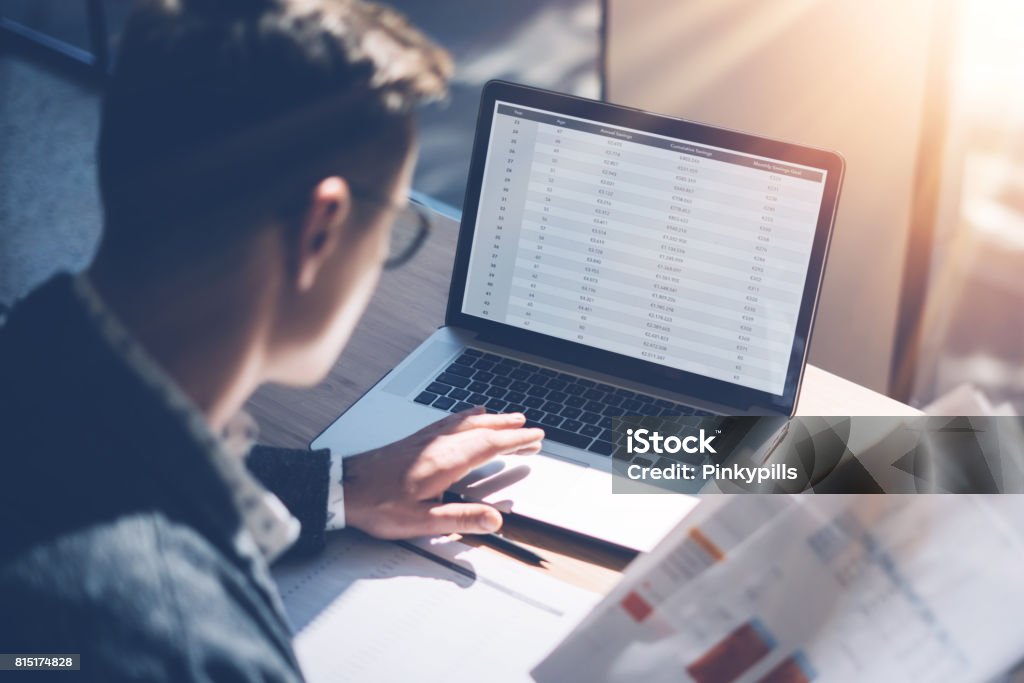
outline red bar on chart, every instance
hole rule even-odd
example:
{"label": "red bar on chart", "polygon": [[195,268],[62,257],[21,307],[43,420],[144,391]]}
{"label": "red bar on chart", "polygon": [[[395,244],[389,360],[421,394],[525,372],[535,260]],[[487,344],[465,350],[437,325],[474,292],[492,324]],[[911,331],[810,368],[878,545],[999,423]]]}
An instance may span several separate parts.
{"label": "red bar on chart", "polygon": [[731,683],[772,650],[775,643],[772,637],[757,620],[746,623],[734,630],[713,646],[703,655],[687,667],[687,672],[698,683]]}

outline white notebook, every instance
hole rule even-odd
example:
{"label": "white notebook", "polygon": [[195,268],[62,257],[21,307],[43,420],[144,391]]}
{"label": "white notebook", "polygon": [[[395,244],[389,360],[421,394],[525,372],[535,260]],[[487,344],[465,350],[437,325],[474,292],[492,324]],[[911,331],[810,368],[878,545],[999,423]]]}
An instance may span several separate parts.
{"label": "white notebook", "polygon": [[403,544],[374,540],[355,531],[331,533],[326,551],[309,562],[280,564],[273,572],[296,634],[294,647],[309,683],[392,681],[527,681],[530,669],[543,659],[598,601],[599,596],[538,573],[512,560],[447,539],[432,539]]}

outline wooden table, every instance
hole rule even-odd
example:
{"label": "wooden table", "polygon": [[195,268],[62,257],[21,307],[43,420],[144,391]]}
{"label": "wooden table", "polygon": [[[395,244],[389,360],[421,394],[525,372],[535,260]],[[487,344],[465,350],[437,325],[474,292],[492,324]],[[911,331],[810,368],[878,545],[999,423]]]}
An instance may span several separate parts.
{"label": "wooden table", "polygon": [[[325,381],[310,390],[273,386],[264,387],[251,399],[248,407],[261,426],[261,444],[306,448],[316,436],[443,322],[458,229],[457,221],[438,215],[433,234],[415,259],[398,270],[384,273],[376,294],[354,336]],[[633,556],[519,518],[507,521],[503,534],[531,547],[550,562],[540,571],[602,594],[610,589]],[[899,415],[917,413],[913,409],[818,368],[809,365],[796,413],[810,415]]]}

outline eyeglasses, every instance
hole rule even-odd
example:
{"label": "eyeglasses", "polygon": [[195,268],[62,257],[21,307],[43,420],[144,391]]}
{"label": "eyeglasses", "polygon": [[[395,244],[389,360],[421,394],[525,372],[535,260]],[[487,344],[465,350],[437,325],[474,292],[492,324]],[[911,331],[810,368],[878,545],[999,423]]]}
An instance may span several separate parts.
{"label": "eyeglasses", "polygon": [[420,249],[431,232],[432,226],[432,219],[426,207],[411,198],[404,204],[399,204],[371,193],[353,192],[353,196],[358,200],[373,204],[397,213],[391,229],[388,255],[383,265],[384,269],[389,270],[397,268],[409,261]]}

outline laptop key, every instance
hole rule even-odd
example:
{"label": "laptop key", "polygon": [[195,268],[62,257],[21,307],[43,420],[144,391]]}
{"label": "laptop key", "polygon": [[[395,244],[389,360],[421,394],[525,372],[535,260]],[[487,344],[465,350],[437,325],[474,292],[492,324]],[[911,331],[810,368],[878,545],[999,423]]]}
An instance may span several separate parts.
{"label": "laptop key", "polygon": [[[567,393],[560,391],[553,390],[547,395],[548,400],[557,402],[561,403],[565,401],[568,397]],[[551,389],[550,383],[546,388]]]}
{"label": "laptop key", "polygon": [[607,407],[596,401],[588,401],[583,407],[585,411],[596,412],[603,412]]}
{"label": "laptop key", "polygon": [[480,357],[484,353],[476,349],[471,348],[467,348],[464,350],[464,354],[469,356],[476,357]]}
{"label": "laptop key", "polygon": [[579,419],[584,423],[597,425],[601,421],[601,417],[598,413],[587,411],[580,414]]}
{"label": "laptop key", "polygon": [[560,428],[574,432],[580,431],[580,429],[583,425],[583,423],[573,419],[565,418],[562,423]]}
{"label": "laptop key", "polygon": [[448,397],[439,397],[434,401],[433,406],[442,409],[447,409],[454,405],[456,402],[455,400]]}
{"label": "laptop key", "polygon": [[415,402],[427,405],[429,405],[440,396],[437,395],[428,391],[422,391],[414,400]]}
{"label": "laptop key", "polygon": [[696,467],[700,467],[708,462],[707,456],[698,453],[692,454],[685,453],[685,451],[681,451],[678,453],[673,455],[673,458],[679,461]]}
{"label": "laptop key", "polygon": [[478,370],[487,372],[491,371],[495,367],[495,363],[485,360],[481,359],[476,361],[473,367]]}
{"label": "laptop key", "polygon": [[587,436],[596,437],[600,435],[603,430],[599,427],[595,425],[587,424],[583,424],[583,425],[579,432]]}
{"label": "laptop key", "polygon": [[604,397],[605,393],[596,389],[589,389],[584,392],[583,396],[588,399],[594,401],[599,401]]}
{"label": "laptop key", "polygon": [[610,442],[597,440],[599,441],[594,441],[588,449],[590,451],[602,455],[611,455],[613,447]]}
{"label": "laptop key", "polygon": [[521,413],[526,410],[526,406],[522,404],[516,403],[510,403],[505,407],[505,412],[512,413]]}
{"label": "laptop key", "polygon": [[484,394],[480,393],[475,393],[466,399],[467,402],[477,406],[485,404],[490,398]]}
{"label": "laptop key", "polygon": [[465,377],[471,377],[474,373],[473,369],[464,365],[454,363],[447,367],[445,372]]}
{"label": "laptop key", "polygon": [[556,427],[560,425],[564,419],[557,415],[548,414],[544,418],[540,420],[541,424],[546,427]]}
{"label": "laptop key", "polygon": [[535,372],[528,377],[525,381],[526,381],[533,386],[538,387],[542,387],[546,385],[549,380],[548,377],[538,372]]}
{"label": "laptop key", "polygon": [[616,394],[625,398],[632,398],[636,396],[635,392],[626,389],[620,388],[616,388],[615,391]]}
{"label": "laptop key", "polygon": [[499,412],[503,411],[507,407],[507,402],[496,398],[493,398],[485,404],[486,408]]}
{"label": "laptop key", "polygon": [[587,388],[593,388],[596,384],[595,382],[582,378],[577,378],[575,383],[580,386]]}
{"label": "laptop key", "polygon": [[573,384],[567,385],[564,391],[572,396],[577,397],[583,394],[586,390],[586,388],[578,384]]}
{"label": "laptop key", "polygon": [[508,377],[502,376],[496,376],[491,382],[493,386],[508,387],[512,383],[512,379]]}
{"label": "laptop key", "polygon": [[496,386],[492,386],[482,393],[493,398],[500,399],[507,393],[506,389]]}
{"label": "laptop key", "polygon": [[531,408],[540,408],[545,402],[542,398],[531,396],[529,396],[522,402],[527,406]]}
{"label": "laptop key", "polygon": [[510,387],[513,391],[522,392],[527,392],[532,386],[526,382],[522,381],[513,381]]}
{"label": "laptop key", "polygon": [[557,378],[550,379],[546,386],[553,391],[564,391],[567,385],[568,384],[564,381]]}
{"label": "laptop key", "polygon": [[569,406],[564,408],[563,408],[560,414],[564,417],[575,419],[581,415],[582,411],[581,409],[576,407]]}
{"label": "laptop key", "polygon": [[510,365],[503,363],[499,363],[501,364],[496,365],[492,371],[496,375],[502,377],[509,377],[510,373],[515,369],[515,366]]}
{"label": "laptop key", "polygon": [[641,407],[642,403],[635,399],[627,399],[622,402],[621,407],[624,411],[635,411]]}
{"label": "laptop key", "polygon": [[519,403],[524,401],[526,397],[524,393],[516,391],[509,391],[504,398],[509,401]]}
{"label": "laptop key", "polygon": [[436,379],[436,381],[452,386],[463,388],[467,387],[471,383],[468,378],[445,372],[442,372]]}
{"label": "laptop key", "polygon": [[467,388],[471,391],[475,393],[480,393],[484,391],[488,388],[488,384],[484,382],[480,381],[473,381]]}
{"label": "laptop key", "polygon": [[609,417],[616,416],[621,416],[627,414],[625,410],[620,406],[605,406],[602,411],[602,414]]}
{"label": "laptop key", "polygon": [[494,354],[484,352],[482,358],[490,362],[495,363],[499,362],[504,359]]}
{"label": "laptop key", "polygon": [[452,387],[442,384],[438,382],[432,382],[426,389],[426,391],[440,395],[445,395]]}
{"label": "laptop key", "polygon": [[633,463],[637,464],[643,467],[651,467],[653,464],[651,460],[639,456],[634,458],[633,459]]}
{"label": "laptop key", "polygon": [[540,407],[547,412],[559,414],[563,408],[562,404],[555,401],[548,400],[544,405]]}
{"label": "laptop key", "polygon": [[621,405],[624,399],[616,394],[612,393],[605,396],[601,401],[604,405],[609,406],[616,406]]}
{"label": "laptop key", "polygon": [[447,410],[452,413],[455,413],[465,411],[476,407],[471,404],[464,402],[458,402]]}
{"label": "laptop key", "polygon": [[471,366],[475,361],[475,357],[468,353],[464,353],[453,361],[457,364]]}
{"label": "laptop key", "polygon": [[482,382],[489,383],[495,378],[494,374],[486,371],[478,370],[473,376],[474,380]]}
{"label": "laptop key", "polygon": [[525,380],[530,376],[530,372],[521,368],[519,368],[510,372],[509,375],[512,379],[517,380]]}
{"label": "laptop key", "polygon": [[565,401],[566,405],[574,407],[582,408],[587,402],[582,396],[569,396]]}
{"label": "laptop key", "polygon": [[539,371],[541,374],[550,377],[554,377],[559,374],[554,370],[549,368],[541,368]]}
{"label": "laptop key", "polygon": [[538,422],[543,419],[547,415],[542,411],[537,409],[529,408],[524,413],[528,421]]}
{"label": "laptop key", "polygon": [[459,388],[452,388],[447,395],[458,400],[463,400],[471,394],[468,390]]}
{"label": "laptop key", "polygon": [[557,427],[547,426],[543,424],[532,421],[528,421],[525,427],[539,427],[545,431],[545,439],[572,446],[578,448],[585,449],[591,442],[591,438],[586,436],[561,429]]}
{"label": "laptop key", "polygon": [[543,387],[537,386],[532,386],[526,393],[531,396],[542,398],[549,393],[547,389]]}

